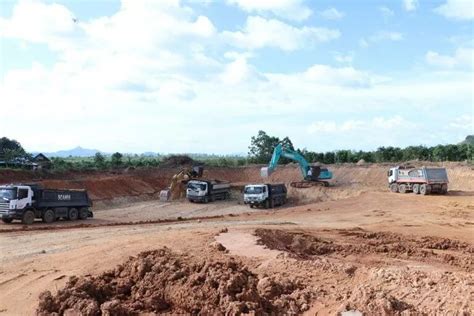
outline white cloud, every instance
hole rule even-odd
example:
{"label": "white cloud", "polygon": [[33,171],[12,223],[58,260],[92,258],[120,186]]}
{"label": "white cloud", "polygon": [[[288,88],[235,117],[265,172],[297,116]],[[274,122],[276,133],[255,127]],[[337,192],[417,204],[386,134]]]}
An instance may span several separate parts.
{"label": "white cloud", "polygon": [[338,62],[338,63],[342,63],[351,64],[353,61],[354,57],[354,53],[353,52],[346,54],[344,54],[337,52],[334,55],[334,60]]}
{"label": "white cloud", "polygon": [[457,20],[470,20],[474,18],[474,2],[471,0],[447,0],[445,3],[435,9],[435,12],[446,17],[447,18]]}
{"label": "white cloud", "polygon": [[473,68],[474,53],[474,49],[470,48],[458,48],[453,56],[439,54],[439,53],[431,51],[427,52],[425,56],[426,62],[431,65],[440,67],[445,68],[455,68],[459,67],[466,68]]}
{"label": "white cloud", "polygon": [[453,129],[464,131],[466,133],[470,134],[474,133],[474,113],[471,113],[471,115],[467,114],[462,115],[450,122],[448,126]]}
{"label": "white cloud", "polygon": [[385,6],[382,6],[378,8],[384,18],[387,19],[390,17],[394,16],[394,11]]}
{"label": "white cloud", "polygon": [[419,4],[418,5],[418,0],[403,0],[403,6],[406,11],[412,11],[416,10]]}
{"label": "white cloud", "polygon": [[249,16],[242,31],[231,32],[227,31],[223,32],[223,36],[230,43],[238,47],[249,49],[257,49],[265,47],[275,47],[287,51],[292,51],[311,46],[317,43],[324,42],[336,39],[340,36],[340,31],[326,28],[308,27],[305,26],[300,28],[295,27],[275,19],[267,19],[256,16]]}
{"label": "white cloud", "polygon": [[250,13],[261,13],[259,14],[271,13],[279,17],[291,20],[302,21],[308,18],[312,14],[312,10],[310,8],[303,4],[304,0],[228,0],[227,2],[230,4],[236,5],[243,10]]}
{"label": "white cloud", "polygon": [[15,38],[36,43],[56,42],[60,41],[67,36],[71,36],[77,28],[74,22],[74,16],[65,6],[57,4],[45,4],[39,1],[31,0],[22,0],[14,7],[11,18],[7,19],[0,17],[0,37]]}
{"label": "white cloud", "polygon": [[257,80],[266,80],[264,76],[257,71],[253,66],[248,64],[247,59],[244,57],[240,56],[230,63],[226,65],[224,70],[220,77],[225,84],[233,85],[241,83],[248,83],[253,84]]}
{"label": "white cloud", "polygon": [[345,13],[340,11],[335,8],[332,7],[320,12],[319,11],[319,15],[326,19],[331,20],[338,20],[342,19],[345,15]]}
{"label": "white cloud", "polygon": [[388,130],[395,130],[399,128],[412,128],[417,126],[416,124],[399,115],[394,115],[396,116],[386,118],[384,117],[375,117],[370,120],[349,120],[338,123],[334,121],[318,121],[314,122],[308,126],[307,130],[310,134],[323,133],[330,133],[353,132],[361,131],[373,133],[382,132]]}
{"label": "white cloud", "polygon": [[393,41],[398,41],[403,40],[403,36],[402,34],[398,32],[384,31],[380,31],[378,32],[377,32],[368,39],[373,42],[374,42],[386,40]]}
{"label": "white cloud", "polygon": [[375,83],[383,80],[383,78],[371,75],[369,73],[357,70],[352,67],[345,67],[335,68],[325,65],[313,65],[305,71],[304,75],[305,79],[311,82],[328,85],[336,85],[359,88],[364,87],[368,87]]}

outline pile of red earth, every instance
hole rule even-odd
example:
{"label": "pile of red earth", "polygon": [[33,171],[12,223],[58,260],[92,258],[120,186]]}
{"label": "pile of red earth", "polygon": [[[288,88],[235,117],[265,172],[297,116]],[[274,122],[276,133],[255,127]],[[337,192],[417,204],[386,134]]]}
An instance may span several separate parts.
{"label": "pile of red earth", "polygon": [[311,294],[299,281],[269,277],[260,278],[234,259],[214,260],[205,260],[174,253],[167,248],[141,253],[136,257],[132,257],[125,263],[112,270],[97,276],[71,277],[65,287],[54,296],[48,291],[41,293],[37,315],[63,315],[64,313],[72,315],[136,315],[145,313],[166,314],[223,315],[247,313],[254,313],[258,315],[271,314],[297,314],[307,310]]}
{"label": "pile of red earth", "polygon": [[162,163],[161,166],[166,167],[171,167],[190,166],[196,164],[197,162],[190,157],[186,155],[171,155],[165,158],[164,158]]}

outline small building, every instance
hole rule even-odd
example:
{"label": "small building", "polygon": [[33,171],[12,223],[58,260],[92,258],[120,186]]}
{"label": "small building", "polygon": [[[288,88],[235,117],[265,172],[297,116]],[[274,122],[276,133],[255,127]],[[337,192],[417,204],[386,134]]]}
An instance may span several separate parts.
{"label": "small building", "polygon": [[50,159],[45,156],[44,154],[40,153],[38,154],[32,159],[33,167],[35,169],[47,169],[51,168],[52,163]]}

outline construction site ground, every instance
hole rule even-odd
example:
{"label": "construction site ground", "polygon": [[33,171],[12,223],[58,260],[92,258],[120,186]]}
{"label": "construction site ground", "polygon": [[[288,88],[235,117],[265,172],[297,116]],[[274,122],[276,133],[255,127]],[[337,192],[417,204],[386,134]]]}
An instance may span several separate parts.
{"label": "construction site ground", "polygon": [[[248,306],[267,306],[260,313],[267,311],[312,315],[334,315],[346,311],[359,311],[368,315],[471,314],[474,310],[474,169],[462,164],[447,164],[450,186],[449,195],[390,194],[386,187],[386,165],[344,165],[332,167],[336,181],[329,188],[289,189],[290,203],[284,207],[270,210],[252,209],[242,204],[238,190],[243,184],[261,182],[257,167],[208,169],[204,176],[231,181],[234,187],[232,200],[210,204],[196,204],[183,201],[159,202],[156,197],[175,170],[134,171],[115,174],[94,174],[44,175],[40,182],[52,187],[87,187],[96,202],[95,217],[89,220],[72,222],[60,221],[48,226],[38,222],[28,227],[18,223],[0,225],[0,315],[31,315],[41,306],[40,311],[46,314],[56,308],[71,308],[63,298],[77,296],[78,284],[84,283],[97,284],[108,278],[134,283],[142,295],[125,298],[111,291],[105,304],[99,298],[89,297],[87,308],[93,311],[94,304],[99,303],[102,314],[119,309],[129,313],[159,311],[175,313],[192,312],[186,306],[201,306],[200,312],[245,312]],[[150,284],[142,277],[120,271],[148,261],[179,262],[181,279],[161,273],[153,276],[157,282],[168,276],[169,287],[160,290],[161,304],[150,305]],[[191,267],[208,266],[220,278],[239,279],[238,290],[224,291],[198,296],[187,280],[200,279]],[[290,183],[299,179],[297,166],[279,168],[269,181]],[[26,181],[34,178],[25,172],[0,176],[2,182]],[[40,304],[39,295],[47,289],[53,297],[60,291],[61,300],[43,297]],[[140,256],[125,264],[129,258],[143,251],[159,251]],[[61,292],[72,276],[82,278],[67,285],[68,291]],[[85,304],[74,301],[73,307],[85,311]],[[247,294],[234,294],[245,289]]]}

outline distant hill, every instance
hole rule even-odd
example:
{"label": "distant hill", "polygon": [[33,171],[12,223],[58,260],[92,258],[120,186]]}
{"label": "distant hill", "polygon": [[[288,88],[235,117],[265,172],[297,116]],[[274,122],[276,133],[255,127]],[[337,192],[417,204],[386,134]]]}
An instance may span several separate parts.
{"label": "distant hill", "polygon": [[469,144],[474,145],[474,135],[469,135],[465,138],[466,139],[459,144]]}
{"label": "distant hill", "polygon": [[[42,153],[48,157],[59,157],[63,158],[71,156],[74,157],[90,157],[94,156],[97,152],[101,152],[99,150],[93,149],[88,149],[78,146],[78,147],[68,150],[62,150],[54,152],[44,152]],[[38,153],[34,153],[32,154],[36,154]]]}

